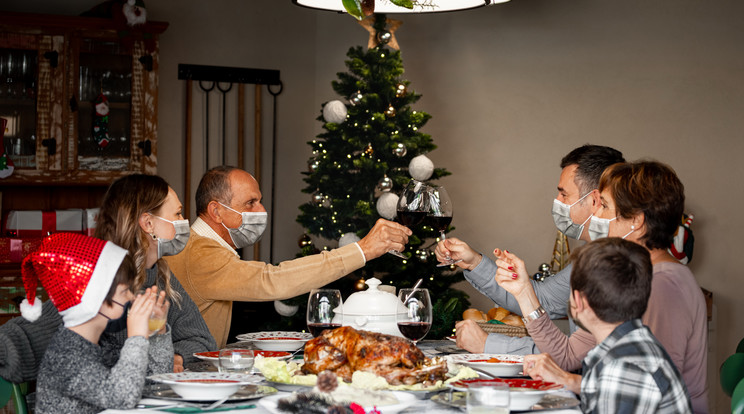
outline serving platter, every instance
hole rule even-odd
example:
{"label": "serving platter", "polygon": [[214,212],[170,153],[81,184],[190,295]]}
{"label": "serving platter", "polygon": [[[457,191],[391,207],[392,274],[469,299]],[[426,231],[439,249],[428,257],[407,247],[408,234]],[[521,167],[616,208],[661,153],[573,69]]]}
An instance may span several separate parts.
{"label": "serving platter", "polygon": [[313,338],[312,334],[303,332],[271,331],[257,332],[237,335],[237,340],[251,342],[255,347],[261,350],[272,351],[278,351],[293,352],[304,346],[305,342]]}
{"label": "serving platter", "polygon": [[544,398],[547,393],[565,388],[561,384],[531,379],[509,378],[500,378],[496,379],[475,379],[455,381],[450,384],[453,389],[464,392],[472,385],[506,384],[509,386],[511,402],[510,409],[515,410],[526,410],[538,403]]}

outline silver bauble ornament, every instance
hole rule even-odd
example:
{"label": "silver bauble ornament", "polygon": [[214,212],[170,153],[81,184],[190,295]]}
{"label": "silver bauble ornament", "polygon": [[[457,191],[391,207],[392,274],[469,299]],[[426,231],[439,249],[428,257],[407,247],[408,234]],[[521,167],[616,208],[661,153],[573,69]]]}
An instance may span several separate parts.
{"label": "silver bauble ornament", "polygon": [[404,97],[407,91],[406,85],[402,83],[399,83],[396,87],[396,89],[395,96],[399,98]]}
{"label": "silver bauble ornament", "polygon": [[282,316],[287,317],[294,316],[292,315],[296,314],[299,308],[297,305],[289,305],[279,300],[274,300],[274,307],[277,313]]}
{"label": "silver bauble ornament", "polygon": [[347,114],[347,109],[345,104],[339,100],[334,100],[325,104],[323,108],[323,117],[326,122],[331,123],[335,123],[339,124],[345,121]]}
{"label": "silver bauble ornament", "polygon": [[325,199],[325,195],[317,191],[311,195],[311,201],[314,205],[318,206],[322,205]]}
{"label": "silver bauble ornament", "polygon": [[420,181],[424,181],[429,179],[433,173],[434,169],[434,164],[429,158],[424,155],[420,155],[415,157],[410,161],[409,166],[409,175],[416,180]]}
{"label": "silver bauble ornament", "polygon": [[377,40],[380,45],[385,45],[389,43],[392,39],[392,34],[387,30],[381,30],[376,33],[376,38]]}
{"label": "silver bauble ornament", "polygon": [[349,99],[350,104],[354,106],[362,102],[363,96],[361,92],[359,91],[355,92],[357,93],[352,94],[352,95]]}
{"label": "silver bauble ornament", "polygon": [[407,148],[403,143],[399,143],[394,147],[393,152],[393,154],[398,157],[402,157],[406,155],[407,153]]}
{"label": "silver bauble ornament", "polygon": [[378,187],[381,191],[385,192],[388,192],[392,190],[394,184],[392,180],[389,177],[385,176],[379,181],[378,186]]}
{"label": "silver bauble ornament", "polygon": [[378,199],[376,205],[376,209],[380,216],[384,218],[389,220],[393,220],[396,216],[397,212],[397,207],[399,196],[391,192],[384,192]]}
{"label": "silver bauble ornament", "polygon": [[386,109],[385,114],[388,117],[393,117],[397,114],[396,110],[393,105],[388,105],[390,106]]}
{"label": "silver bauble ornament", "polygon": [[349,232],[344,234],[339,238],[338,247],[343,247],[347,245],[355,243],[361,240],[356,234],[352,232]]}
{"label": "silver bauble ornament", "polygon": [[308,161],[308,170],[310,173],[314,173],[318,171],[319,167],[319,161],[316,159],[312,159]]}
{"label": "silver bauble ornament", "polygon": [[426,263],[428,260],[429,255],[427,250],[426,249],[422,249],[420,250],[416,250],[415,253],[415,257],[422,263]]}

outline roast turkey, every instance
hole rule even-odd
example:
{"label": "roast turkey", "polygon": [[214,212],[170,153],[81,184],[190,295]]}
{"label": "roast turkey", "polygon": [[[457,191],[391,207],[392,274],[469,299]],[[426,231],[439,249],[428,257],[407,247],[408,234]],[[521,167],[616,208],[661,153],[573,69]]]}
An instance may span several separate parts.
{"label": "roast turkey", "polygon": [[358,370],[372,373],[384,378],[392,385],[423,383],[427,384],[446,379],[447,367],[445,360],[433,360],[427,357],[409,340],[395,336],[359,330],[347,326],[322,332],[319,336],[307,342],[305,346],[303,372],[307,374],[318,374],[324,371],[331,371],[350,383],[353,372]]}

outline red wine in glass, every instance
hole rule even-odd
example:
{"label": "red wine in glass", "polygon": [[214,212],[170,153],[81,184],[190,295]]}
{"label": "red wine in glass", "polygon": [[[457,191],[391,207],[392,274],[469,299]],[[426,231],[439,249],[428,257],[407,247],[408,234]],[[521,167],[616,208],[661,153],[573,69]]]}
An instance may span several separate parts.
{"label": "red wine in glass", "polygon": [[411,340],[415,342],[421,340],[429,331],[431,327],[431,323],[425,322],[398,322],[397,324],[400,331],[402,335]]}
{"label": "red wine in glass", "polygon": [[398,211],[397,214],[398,220],[404,225],[409,228],[417,225],[421,223],[427,216],[427,211]]}
{"label": "red wine in glass", "polygon": [[427,219],[430,225],[436,230],[440,232],[444,232],[448,228],[452,221],[452,216],[428,216]]}
{"label": "red wine in glass", "polygon": [[318,337],[324,330],[338,328],[342,326],[340,323],[308,323],[307,325],[310,332],[314,337]]}

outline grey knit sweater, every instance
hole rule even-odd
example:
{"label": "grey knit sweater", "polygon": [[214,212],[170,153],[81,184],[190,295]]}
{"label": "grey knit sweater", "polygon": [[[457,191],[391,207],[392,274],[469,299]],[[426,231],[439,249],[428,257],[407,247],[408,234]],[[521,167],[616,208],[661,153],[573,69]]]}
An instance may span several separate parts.
{"label": "grey knit sweater", "polygon": [[[53,304],[48,300],[43,303],[41,316],[37,321],[32,323],[21,317],[15,318],[0,326],[0,376],[11,382],[18,383],[34,380],[37,375],[40,361],[51,339],[62,324],[62,320]],[[217,349],[216,344],[195,304],[175,277],[171,275],[172,288],[180,294],[182,298],[180,306],[173,304],[169,310],[168,323],[172,330],[173,348],[176,353],[184,357],[185,364],[197,360],[192,355],[197,352],[212,351]],[[100,343],[106,350],[105,356],[111,366],[118,359],[119,351],[126,339],[126,331],[115,335],[103,334]],[[157,278],[157,266],[147,270],[146,287],[154,285]]]}
{"label": "grey knit sweater", "polygon": [[106,409],[132,409],[140,399],[148,372],[155,373],[171,372],[173,368],[173,351],[170,333],[152,336],[149,340],[141,336],[128,338],[121,349],[119,359],[112,367],[104,362],[104,350],[71,330],[61,327],[50,343],[41,362],[37,383],[36,413],[81,414],[96,413]]}

